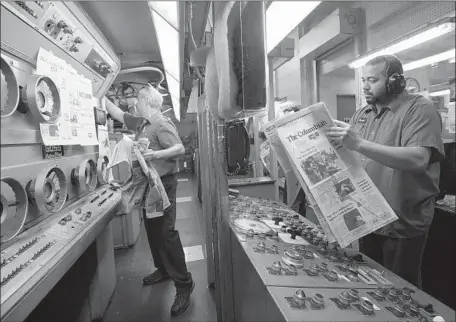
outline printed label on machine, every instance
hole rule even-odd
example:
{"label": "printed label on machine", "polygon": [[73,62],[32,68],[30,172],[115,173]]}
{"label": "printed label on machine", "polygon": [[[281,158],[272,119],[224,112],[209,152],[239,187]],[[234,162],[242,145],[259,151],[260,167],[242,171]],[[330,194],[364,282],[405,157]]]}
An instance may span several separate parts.
{"label": "printed label on machine", "polygon": [[42,145],[42,149],[43,159],[51,159],[58,158],[64,156],[64,149],[63,145],[52,145],[50,146],[46,145]]}

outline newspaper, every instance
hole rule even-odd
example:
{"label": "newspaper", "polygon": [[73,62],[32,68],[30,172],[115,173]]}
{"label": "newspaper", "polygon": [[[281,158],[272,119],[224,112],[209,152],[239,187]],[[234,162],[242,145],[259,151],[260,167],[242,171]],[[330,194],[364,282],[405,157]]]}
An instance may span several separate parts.
{"label": "newspaper", "polygon": [[[147,164],[142,154],[132,140],[127,136],[123,134],[123,139],[116,144],[110,156],[110,161],[107,167],[107,171],[112,175],[112,167],[124,163],[126,166],[122,168],[128,173],[119,177],[125,178],[121,184],[122,192],[122,200],[121,211],[126,213],[131,212],[133,208],[139,205],[143,207],[147,218],[153,218],[163,216],[165,210],[171,205],[162,182],[156,170],[153,166]],[[133,166],[133,158],[132,153],[134,153],[139,163],[139,166]],[[111,176],[110,182],[115,179]]]}
{"label": "newspaper", "polygon": [[270,173],[271,173],[270,162],[270,146],[268,142],[266,141],[260,145],[260,158],[264,166],[268,171]]}
{"label": "newspaper", "polygon": [[325,130],[334,124],[330,115],[324,103],[319,103],[271,122],[266,126],[268,141],[270,136],[276,144],[270,144],[280,151],[281,159],[287,159],[286,165],[294,171],[310,201],[311,205],[316,205],[316,214],[326,234],[332,234],[341,247],[346,247],[356,240],[396,220],[396,215],[359,163],[354,153],[344,147],[340,142],[328,139],[325,134]]}
{"label": "newspaper", "polygon": [[77,71],[63,60],[56,56],[51,52],[40,47],[38,54],[36,73],[51,78],[56,85],[59,92],[60,100],[60,116],[56,124],[40,123],[40,129],[42,140],[45,145],[98,145],[93,108],[92,85],[91,81],[83,76],[79,75]]}
{"label": "newspaper", "polygon": [[[267,141],[271,149],[275,152],[278,161],[281,167],[284,172],[286,177],[291,173],[299,174],[297,169],[291,162],[283,145],[277,134],[276,127],[276,122],[280,119],[276,119],[264,125],[264,132],[267,138]],[[309,205],[313,210],[319,222],[327,237],[329,243],[333,243],[336,242],[336,239],[332,232],[315,199],[310,191],[307,187],[303,179],[300,175],[296,175],[296,179],[297,178],[306,196]]]}

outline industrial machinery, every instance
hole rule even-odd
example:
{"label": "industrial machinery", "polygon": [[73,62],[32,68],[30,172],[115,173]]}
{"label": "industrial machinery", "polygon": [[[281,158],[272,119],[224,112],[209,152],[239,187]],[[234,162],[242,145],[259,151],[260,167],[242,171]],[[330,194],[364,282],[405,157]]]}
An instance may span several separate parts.
{"label": "industrial machinery", "polygon": [[[75,2],[21,1],[1,2],[1,197],[1,321],[24,320],[58,281],[58,276],[62,276],[82,253],[106,228],[120,199],[120,192],[107,185],[106,165],[109,161],[105,155],[99,158],[98,145],[63,144],[45,145],[42,137],[44,133],[54,138],[59,136],[59,128],[55,125],[63,118],[70,118],[69,114],[62,112],[63,108],[83,99],[94,99],[92,108],[98,105],[120,70],[120,62],[110,45],[83,9]],[[55,78],[37,73],[38,55],[42,48],[71,67],[72,71],[90,81],[93,93],[85,93],[78,89],[79,97],[67,98]],[[96,115],[87,122],[99,123],[100,117]],[[102,314],[96,311],[94,318]]]}
{"label": "industrial machinery", "polygon": [[235,321],[242,321],[416,321],[425,322],[441,316],[445,321],[454,321],[455,312],[448,307],[381,266],[373,260],[351,248],[342,249],[336,244],[329,244],[321,228],[295,213],[279,202],[242,196],[230,198],[231,236]]}

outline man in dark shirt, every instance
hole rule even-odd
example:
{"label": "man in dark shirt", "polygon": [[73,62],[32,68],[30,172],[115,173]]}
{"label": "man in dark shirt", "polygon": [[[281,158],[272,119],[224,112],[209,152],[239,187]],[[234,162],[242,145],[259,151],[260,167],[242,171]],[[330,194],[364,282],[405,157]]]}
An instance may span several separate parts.
{"label": "man in dark shirt", "polygon": [[155,266],[157,270],[143,279],[143,285],[155,284],[171,278],[176,286],[176,296],[171,311],[171,316],[177,316],[186,310],[189,304],[190,295],[194,287],[194,282],[186,267],[185,256],[179,234],[175,227],[176,216],[177,164],[177,158],[185,154],[185,150],[179,137],[176,128],[172,122],[161,114],[161,107],[163,99],[160,93],[153,87],[145,87],[139,91],[136,106],[137,116],[123,111],[108,100],[106,105],[108,113],[116,120],[125,124],[127,128],[136,132],[136,141],[141,138],[146,138],[150,141],[149,149],[143,153],[146,162],[152,164],[159,174],[171,204],[164,212],[164,216],[151,218],[143,208],[145,227]]}
{"label": "man in dark shirt", "polygon": [[405,83],[401,61],[396,56],[387,55],[374,58],[363,67],[363,88],[368,105],[355,113],[349,124],[335,120],[336,126],[328,130],[327,135],[331,138],[340,140],[346,148],[356,151],[365,170],[398,217],[396,221],[361,239],[360,248],[365,254],[416,286],[421,287],[421,262],[428,231],[434,215],[435,198],[439,192],[439,163],[444,157],[441,119],[432,102],[420,95],[408,93],[405,89]]}

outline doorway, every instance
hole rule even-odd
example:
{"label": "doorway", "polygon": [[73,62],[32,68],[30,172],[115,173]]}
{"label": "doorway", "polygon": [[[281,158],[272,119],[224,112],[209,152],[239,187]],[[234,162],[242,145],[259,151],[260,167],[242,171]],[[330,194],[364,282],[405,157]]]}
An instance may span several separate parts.
{"label": "doorway", "polygon": [[339,94],[336,97],[337,115],[336,113],[338,121],[344,121],[348,123],[348,122],[352,116],[353,116],[356,111],[356,100],[355,95],[351,94],[347,94],[343,95]]}

